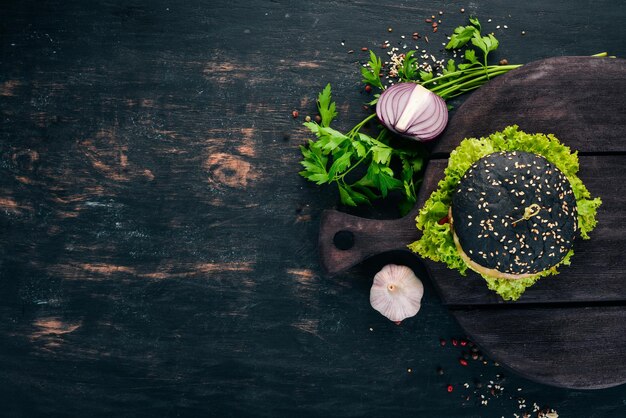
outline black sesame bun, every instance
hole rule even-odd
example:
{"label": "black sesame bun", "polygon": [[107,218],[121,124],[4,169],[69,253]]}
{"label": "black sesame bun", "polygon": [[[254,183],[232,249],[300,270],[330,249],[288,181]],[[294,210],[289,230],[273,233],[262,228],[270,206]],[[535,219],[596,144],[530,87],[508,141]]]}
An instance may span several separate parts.
{"label": "black sesame bun", "polygon": [[569,182],[565,175],[541,155],[515,151],[489,154],[472,165],[463,176],[453,196],[450,211],[450,218],[456,246],[461,256],[468,266],[479,273],[495,278],[518,279],[534,276],[560,263],[571,249],[577,228],[577,213],[576,200]]}

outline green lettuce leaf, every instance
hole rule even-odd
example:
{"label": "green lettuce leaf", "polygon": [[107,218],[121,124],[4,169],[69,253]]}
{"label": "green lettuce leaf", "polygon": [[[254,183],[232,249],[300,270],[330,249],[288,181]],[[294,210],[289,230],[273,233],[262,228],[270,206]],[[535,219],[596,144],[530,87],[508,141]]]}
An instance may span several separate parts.
{"label": "green lettuce leaf", "polygon": [[[465,275],[468,267],[459,254],[454,243],[449,224],[441,221],[447,216],[453,194],[462,176],[476,161],[489,154],[501,151],[522,151],[540,154],[562,171],[569,180],[577,202],[579,231],[582,239],[589,239],[589,234],[597,224],[597,210],[601,203],[601,198],[592,198],[589,192],[577,175],[579,168],[578,155],[551,134],[529,134],[519,130],[517,125],[512,125],[485,138],[465,138],[451,154],[443,178],[438,184],[438,189],[434,191],[419,212],[416,221],[417,228],[423,232],[422,238],[407,247],[422,257],[446,264],[448,268],[458,270],[461,275]],[[516,300],[524,293],[525,289],[537,282],[542,277],[558,274],[558,267],[569,264],[574,251],[569,251],[562,261],[552,268],[529,278],[512,280],[500,279],[482,275],[489,289],[495,291],[505,300]]]}

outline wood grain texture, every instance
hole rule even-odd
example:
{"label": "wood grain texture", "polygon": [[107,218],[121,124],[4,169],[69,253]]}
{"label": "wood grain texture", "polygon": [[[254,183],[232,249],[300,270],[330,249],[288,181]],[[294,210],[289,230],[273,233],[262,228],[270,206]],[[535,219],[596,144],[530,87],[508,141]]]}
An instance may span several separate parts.
{"label": "wood grain texture", "polygon": [[626,343],[626,309],[622,306],[605,307],[533,308],[488,309],[474,309],[454,310],[453,313],[462,326],[474,337],[475,342],[494,358],[503,361],[505,365],[519,373],[534,380],[547,384],[572,388],[595,389],[626,383],[626,366],[623,361],[623,348]]}
{"label": "wood grain texture", "polygon": [[623,98],[626,91],[626,60],[620,58],[570,57],[555,57],[527,64],[491,81],[463,103],[436,144],[434,153],[450,153],[463,138],[486,136],[513,123],[518,124],[521,130],[531,133],[552,133],[565,144],[580,152],[625,152],[626,148],[622,130],[615,128],[626,125],[626,102]]}
{"label": "wood grain texture", "polygon": [[[490,365],[460,368],[456,352],[439,347],[439,337],[461,336],[464,332],[438,297],[422,265],[402,252],[376,256],[330,280],[322,274],[316,247],[321,213],[330,207],[344,211],[334,190],[316,186],[299,177],[299,146],[310,137],[301,124],[305,115],[315,115],[315,95],[331,81],[340,114],[336,128],[347,129],[368,114],[361,106],[372,98],[361,89],[359,70],[367,55],[362,46],[384,53],[378,46],[387,38],[401,48],[413,32],[430,30],[423,20],[442,9],[446,14],[438,32],[419,44],[437,56],[451,29],[477,14],[487,30],[496,32],[502,45],[492,58],[524,63],[551,56],[592,54],[600,48],[624,57],[625,9],[610,0],[588,1],[532,0],[514,5],[493,0],[465,3],[374,1],[224,1],[114,0],[87,2],[82,0],[0,1],[0,318],[0,369],[2,416],[11,417],[223,417],[430,416],[453,418],[502,417],[519,411],[516,400],[504,397],[487,408],[461,398],[462,383],[484,375],[483,381],[501,370]],[[424,279],[426,293],[420,314],[397,327],[369,307],[368,292],[374,273],[387,262],[406,262]],[[535,384],[515,374],[505,375],[510,388],[523,387],[525,398],[556,407],[561,415],[600,418],[623,415],[626,390],[622,387],[592,392],[571,391]],[[351,214],[376,214],[389,220],[395,213],[390,207],[378,206]],[[440,364],[447,371],[444,377],[434,373]],[[448,382],[457,388],[453,395],[445,391]]]}

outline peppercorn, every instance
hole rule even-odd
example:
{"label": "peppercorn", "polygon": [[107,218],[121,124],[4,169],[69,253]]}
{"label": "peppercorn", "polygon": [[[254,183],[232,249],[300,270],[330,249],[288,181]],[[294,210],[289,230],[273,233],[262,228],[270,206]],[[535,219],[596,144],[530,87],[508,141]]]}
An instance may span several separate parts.
{"label": "peppercorn", "polygon": [[[452,341],[453,346],[457,346],[458,344],[458,340],[454,339],[450,340]],[[445,223],[447,222],[442,222]]]}
{"label": "peppercorn", "polygon": [[293,119],[298,118],[299,114],[300,113],[296,110],[293,110],[292,113],[292,117],[295,118]]}
{"label": "peppercorn", "polygon": [[314,119],[316,123],[320,123],[321,121],[321,117],[320,115],[316,115]]}
{"label": "peppercorn", "polygon": [[365,91],[369,93],[372,91],[372,88],[369,84],[365,86]]}
{"label": "peppercorn", "polygon": [[305,122],[309,122],[311,121],[311,117],[307,115],[305,118]]}
{"label": "peppercorn", "polygon": [[442,347],[446,345],[446,340],[442,338],[440,340],[440,346],[442,346]]}
{"label": "peppercorn", "polygon": [[467,340],[461,340],[460,343],[462,347],[463,345],[463,347],[467,345],[468,344]]}
{"label": "peppercorn", "polygon": [[454,388],[453,389],[453,385],[449,384],[447,387],[447,392],[449,393],[453,392]]}
{"label": "peppercorn", "polygon": [[459,363],[463,366],[467,366],[468,364],[467,360],[463,358],[461,358],[460,360],[459,358]]}
{"label": "peppercorn", "polygon": [[502,65],[508,65],[508,61],[507,59],[503,59],[499,61],[499,64]]}

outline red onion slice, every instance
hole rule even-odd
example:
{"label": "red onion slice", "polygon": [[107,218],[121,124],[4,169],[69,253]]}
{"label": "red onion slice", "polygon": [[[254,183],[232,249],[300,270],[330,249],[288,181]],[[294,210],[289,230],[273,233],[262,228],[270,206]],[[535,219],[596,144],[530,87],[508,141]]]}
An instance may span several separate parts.
{"label": "red onion slice", "polygon": [[448,121],[448,111],[444,100],[431,91],[416,83],[399,83],[388,88],[381,94],[376,107],[376,112],[379,119],[388,129],[403,136],[420,141],[429,141],[438,136],[444,129]]}

